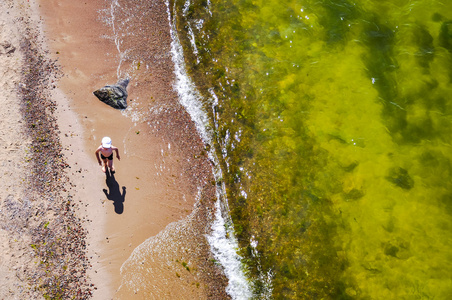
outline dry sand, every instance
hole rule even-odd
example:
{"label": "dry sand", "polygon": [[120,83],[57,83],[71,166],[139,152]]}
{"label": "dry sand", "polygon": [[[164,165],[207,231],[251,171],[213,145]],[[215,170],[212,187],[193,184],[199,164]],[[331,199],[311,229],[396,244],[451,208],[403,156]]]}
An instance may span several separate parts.
{"label": "dry sand", "polygon": [[15,276],[17,272],[25,262],[32,258],[26,254],[22,255],[15,254],[21,250],[21,246],[11,241],[10,229],[7,223],[13,217],[5,211],[5,204],[8,200],[15,201],[24,197],[22,182],[25,177],[26,167],[25,161],[26,151],[30,144],[29,140],[25,135],[20,108],[19,101],[16,89],[20,79],[22,56],[18,50],[21,32],[13,22],[14,14],[8,8],[10,3],[2,1],[0,5],[0,83],[2,91],[0,95],[1,106],[0,115],[0,173],[2,180],[0,180],[0,220],[1,224],[0,231],[0,299],[9,299],[15,295],[15,291],[22,286],[20,279]]}
{"label": "dry sand", "polygon": [[56,105],[50,98],[49,94],[58,73],[58,68],[53,62],[45,57],[39,32],[37,15],[33,13],[28,1],[2,1],[0,9],[1,14],[0,37],[1,41],[0,62],[2,93],[1,124],[0,129],[2,170],[0,219],[1,283],[0,296],[4,299],[38,299],[44,296],[65,298],[75,294],[80,299],[90,296],[90,284],[84,280],[89,263],[85,254],[86,242],[82,222],[74,212],[77,206],[68,193],[67,177],[64,170],[67,166],[61,153],[58,125],[53,115]]}
{"label": "dry sand", "polygon": [[[197,135],[193,123],[178,102],[172,87],[174,77],[169,48],[169,31],[165,5],[162,1],[152,1],[148,17],[152,22],[146,23],[151,37],[143,49],[151,52],[150,69],[138,70],[132,57],[120,57],[110,28],[100,17],[99,11],[109,9],[110,1],[97,0],[85,1],[60,0],[32,1],[11,1],[0,2],[0,64],[3,106],[1,110],[0,151],[2,179],[0,183],[1,219],[4,223],[0,230],[0,299],[36,298],[52,288],[60,271],[76,298],[82,300],[92,293],[93,299],[224,299],[226,281],[221,271],[214,264],[204,235],[209,232],[209,222],[212,218],[214,194],[210,164],[203,151],[205,147]],[[49,108],[43,112],[56,117],[51,135],[59,134],[53,144],[44,148],[58,148],[50,154],[59,157],[54,168],[66,164],[63,175],[57,170],[48,183],[35,180],[42,178],[39,169],[30,176],[27,151],[39,137],[28,135],[20,104],[20,96],[16,95],[24,76],[24,54],[17,51],[24,35],[24,24],[37,30],[47,43],[37,46],[50,51],[46,58],[58,60],[58,70],[49,70],[62,76],[59,80],[50,79]],[[53,186],[50,193],[45,189],[33,189],[32,208],[44,201],[28,225],[42,231],[44,241],[58,240],[59,228],[72,228],[64,234],[63,244],[53,252],[46,252],[26,233],[16,240],[10,220],[13,216],[11,207],[5,211],[5,205],[27,198],[27,186]],[[95,89],[117,82],[118,63],[122,59],[121,68],[131,76],[128,101],[131,107],[123,113],[100,102],[92,93]],[[117,171],[113,178],[103,174],[93,153],[107,134],[120,150],[121,160],[114,160]],[[56,269],[56,262],[61,264],[55,276],[46,281],[41,278],[46,266],[48,275]],[[49,196],[61,200],[56,207],[47,205]],[[27,280],[25,274],[33,274],[35,281]],[[36,265],[43,266],[35,272]],[[50,253],[53,260],[46,260]]]}

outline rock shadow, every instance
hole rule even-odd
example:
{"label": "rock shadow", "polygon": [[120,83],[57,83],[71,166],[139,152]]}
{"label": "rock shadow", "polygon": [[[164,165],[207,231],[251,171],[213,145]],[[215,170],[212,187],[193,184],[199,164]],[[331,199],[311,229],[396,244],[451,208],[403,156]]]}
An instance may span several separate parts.
{"label": "rock shadow", "polygon": [[113,201],[114,209],[117,214],[122,214],[124,210],[124,204],[126,192],[126,188],[124,185],[122,188],[122,194],[119,185],[115,178],[114,173],[110,173],[107,169],[106,176],[106,183],[109,190],[108,192],[107,189],[103,189],[103,191],[106,195],[107,199]]}

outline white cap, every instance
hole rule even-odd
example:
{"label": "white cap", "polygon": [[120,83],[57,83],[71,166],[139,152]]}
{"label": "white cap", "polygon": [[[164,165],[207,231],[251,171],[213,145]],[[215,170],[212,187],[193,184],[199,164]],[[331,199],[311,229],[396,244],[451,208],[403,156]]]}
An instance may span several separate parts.
{"label": "white cap", "polygon": [[112,142],[110,137],[104,137],[102,140],[102,147],[107,148],[111,148],[111,146]]}

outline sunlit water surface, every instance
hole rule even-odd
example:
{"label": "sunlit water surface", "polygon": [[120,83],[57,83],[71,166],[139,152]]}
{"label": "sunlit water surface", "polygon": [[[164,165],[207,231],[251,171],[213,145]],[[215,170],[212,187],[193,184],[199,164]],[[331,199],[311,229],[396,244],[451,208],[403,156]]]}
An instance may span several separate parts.
{"label": "sunlit water surface", "polygon": [[[231,281],[228,292],[235,299],[248,298],[251,290],[255,299],[452,299],[452,188],[451,173],[452,146],[452,2],[427,0],[411,1],[331,1],[174,0],[167,2],[173,37],[172,52],[177,80],[175,86],[183,104],[192,117],[202,138],[212,146],[210,153],[218,186],[219,200],[229,202],[219,206],[232,217],[234,234],[240,246],[239,252],[249,285],[243,288],[243,277],[229,274],[229,270],[240,273],[232,246],[227,249],[215,243],[232,236],[230,222],[219,215],[209,240],[213,249],[224,251],[219,257]],[[130,9],[135,17],[146,8],[142,3],[116,0],[112,2],[111,18],[119,53],[125,57],[127,52],[121,43],[123,25],[115,23],[114,11]],[[140,246],[140,260],[146,259],[148,252],[166,253],[173,238],[165,232]],[[177,224],[166,230],[181,238]],[[124,269],[136,268],[136,274],[143,268],[125,264]],[[179,40],[184,52],[177,50]],[[133,36],[139,32],[127,32],[127,36]],[[185,60],[185,66],[177,65]]]}
{"label": "sunlit water surface", "polygon": [[256,299],[266,297],[270,294],[276,299],[446,299],[452,296],[452,183],[451,179],[452,137],[452,2],[444,1],[291,1],[267,0],[189,1],[170,2],[177,10],[178,34],[184,47],[187,67],[201,94],[215,135],[216,151],[220,159],[235,231]]}

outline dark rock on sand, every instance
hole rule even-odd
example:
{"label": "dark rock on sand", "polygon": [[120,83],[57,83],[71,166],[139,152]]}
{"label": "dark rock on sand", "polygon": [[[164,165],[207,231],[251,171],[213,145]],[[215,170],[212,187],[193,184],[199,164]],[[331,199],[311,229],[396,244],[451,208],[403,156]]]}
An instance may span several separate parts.
{"label": "dark rock on sand", "polygon": [[5,42],[0,43],[0,54],[5,54],[9,56],[10,55],[15,52],[16,48],[9,42],[5,41]]}
{"label": "dark rock on sand", "polygon": [[128,94],[126,89],[130,79],[119,80],[115,85],[108,85],[101,88],[92,93],[101,101],[111,106],[116,109],[123,109],[127,108],[127,101]]}

